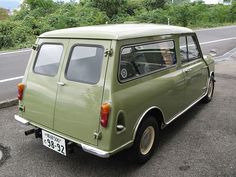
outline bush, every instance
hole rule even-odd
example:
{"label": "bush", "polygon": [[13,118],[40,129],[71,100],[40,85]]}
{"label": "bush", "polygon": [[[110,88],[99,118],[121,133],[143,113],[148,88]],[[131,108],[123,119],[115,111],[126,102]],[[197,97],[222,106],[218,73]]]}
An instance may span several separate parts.
{"label": "bush", "polygon": [[3,48],[7,48],[14,47],[20,44],[25,43],[32,37],[32,30],[28,27],[19,22],[6,21],[4,22],[0,22],[0,49]]}
{"label": "bush", "polygon": [[97,8],[101,11],[105,12],[108,17],[111,18],[115,15],[116,15],[125,8],[126,8],[127,2],[127,0],[85,0],[85,5],[87,4],[88,7],[92,7]]}
{"label": "bush", "polygon": [[74,27],[85,26],[90,25],[105,24],[110,19],[106,16],[105,12],[102,12],[95,8],[88,7],[76,6],[65,5],[64,7],[59,9],[59,10],[45,18],[46,23],[50,24],[51,28],[58,29]]}
{"label": "bush", "polygon": [[153,10],[159,8],[163,8],[166,2],[166,0],[147,0],[143,1],[143,3],[146,9],[149,10]]}
{"label": "bush", "polygon": [[229,13],[231,14],[229,14],[231,21],[232,22],[236,22],[236,1],[234,1],[230,8]]}
{"label": "bush", "polygon": [[0,49],[6,47],[6,48],[11,47],[13,47],[14,44],[12,34],[12,30],[14,29],[15,23],[13,22],[7,21],[3,21],[5,22],[0,22]]}
{"label": "bush", "polygon": [[0,49],[4,48],[19,47],[27,47],[34,41],[37,36],[47,31],[58,29],[83,26],[110,23],[122,23],[126,21],[137,21],[147,23],[158,23],[167,24],[170,18],[170,24],[175,25],[195,27],[206,27],[220,25],[224,23],[236,22],[236,2],[235,0],[231,6],[215,5],[211,5],[211,6],[200,3],[184,3],[190,0],[176,0],[173,5],[170,0],[91,0],[81,0],[81,3],[76,3],[72,0],[68,3],[59,2],[55,2],[52,0],[42,0],[38,1],[34,0],[25,0],[19,11],[15,11],[14,15],[7,20],[3,21],[0,21]]}
{"label": "bush", "polygon": [[155,9],[157,10],[153,10],[148,12],[146,11],[142,13],[139,15],[137,15],[135,19],[141,22],[146,23],[158,23],[167,24],[168,22],[168,16],[165,10],[159,9]]}

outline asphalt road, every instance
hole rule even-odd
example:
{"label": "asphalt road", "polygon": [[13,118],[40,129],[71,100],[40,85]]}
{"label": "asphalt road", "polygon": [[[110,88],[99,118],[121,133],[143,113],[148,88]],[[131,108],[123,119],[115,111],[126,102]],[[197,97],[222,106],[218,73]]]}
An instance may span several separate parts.
{"label": "asphalt road", "polygon": [[[1,89],[0,96],[0,102],[4,100],[9,99],[15,98],[17,94],[17,90],[16,86],[21,80],[21,78],[15,78],[23,75],[29,58],[31,52],[28,50],[26,51],[19,51],[7,53],[0,53],[0,91]],[[210,49],[217,49],[217,55],[220,56],[231,50],[236,47],[236,26],[230,26],[228,27],[224,27],[208,29],[200,30],[196,31],[200,42],[202,50],[205,55],[209,53]]]}
{"label": "asphalt road", "polygon": [[[14,79],[16,77],[23,76],[26,66],[28,62],[31,51],[29,50],[25,51],[20,51],[4,53],[0,53],[0,91],[1,89],[0,96],[0,101],[4,101],[3,100],[15,98],[17,95],[17,82],[18,84],[21,80],[21,78],[19,79]],[[8,80],[6,79],[13,79],[15,80]]]}
{"label": "asphalt road", "polygon": [[0,167],[0,177],[64,177],[87,176],[106,177],[110,176],[117,177],[125,176],[130,177],[153,177],[151,176],[165,177],[236,177],[236,97],[235,93],[236,77],[236,54],[225,61],[216,63],[216,86],[213,101],[207,104],[199,103],[167,127],[161,133],[161,142],[152,159],[142,166],[138,166],[130,163],[128,151],[120,153],[113,157],[108,159],[102,159],[84,152],[80,148],[76,149],[74,153],[66,157],[59,154],[43,146],[40,139],[36,139],[32,136],[24,137],[24,131],[31,128],[23,126],[12,118],[17,111],[17,107],[13,107],[0,109],[0,143],[9,149],[10,157]]}
{"label": "asphalt road", "polygon": [[199,41],[201,45],[202,50],[204,55],[207,55],[211,49],[215,49],[217,52],[217,56],[220,56],[233,49],[234,48],[236,48],[236,26],[230,26],[226,27],[222,27],[209,29],[197,30],[196,32],[198,36]]}

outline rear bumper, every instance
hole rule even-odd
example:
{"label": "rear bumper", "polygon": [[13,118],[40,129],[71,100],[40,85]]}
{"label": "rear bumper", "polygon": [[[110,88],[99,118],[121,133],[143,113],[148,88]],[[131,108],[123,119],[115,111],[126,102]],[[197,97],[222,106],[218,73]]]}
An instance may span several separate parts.
{"label": "rear bumper", "polygon": [[15,120],[16,120],[21,123],[27,125],[29,125],[29,121],[27,121],[27,120],[23,118],[18,115],[16,115],[14,116]]}
{"label": "rear bumper", "polygon": [[[75,142],[77,144],[81,146],[83,150],[87,152],[103,158],[107,158],[111,156],[111,153],[110,153],[106,151],[104,151],[94,147],[81,143]],[[32,124],[27,120],[23,118],[18,115],[16,115],[14,116],[15,120],[16,120],[21,123],[25,125],[31,125],[36,126]],[[63,136],[63,135],[56,133],[46,129],[48,131],[54,134],[56,134],[66,139],[68,139],[68,138]],[[75,141],[72,140],[68,140],[73,142]]]}
{"label": "rear bumper", "polygon": [[[103,158],[107,158],[119,151],[126,148],[127,147],[131,145],[132,145],[132,141],[129,142],[112,151],[105,151],[89,145],[76,141],[64,136],[61,134],[57,132],[52,132],[51,130],[44,128],[42,128],[43,129],[47,131],[52,133],[61,137],[77,144],[82,147],[82,148],[84,151],[89,153]],[[27,120],[23,118],[18,115],[15,115],[14,118],[19,122],[25,125],[31,125],[35,126],[39,128],[41,127],[33,123],[31,123]]]}

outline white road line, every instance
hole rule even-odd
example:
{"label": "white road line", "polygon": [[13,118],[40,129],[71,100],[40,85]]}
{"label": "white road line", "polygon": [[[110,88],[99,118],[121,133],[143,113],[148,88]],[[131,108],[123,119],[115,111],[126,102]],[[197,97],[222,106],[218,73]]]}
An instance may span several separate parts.
{"label": "white road line", "polygon": [[[231,40],[235,40],[236,38],[236,37],[231,37],[233,38],[227,38],[216,40],[205,42],[200,43],[200,45],[204,45],[214,43],[225,41]],[[2,80],[0,80],[0,83],[2,83],[15,80],[21,79],[24,77],[22,76],[17,76],[19,77],[10,78]],[[12,52],[0,53],[0,55],[4,55],[16,53],[26,52],[31,51],[31,49],[28,49],[24,50],[16,51]],[[204,31],[202,30],[196,30],[199,31]],[[203,30],[207,30],[209,29],[205,29]]]}
{"label": "white road line", "polygon": [[236,28],[236,26],[234,25],[230,26],[226,26],[220,27],[211,28],[201,29],[193,30],[196,32],[206,31],[217,30],[227,29],[232,28]]}
{"label": "white road line", "polygon": [[200,45],[204,45],[214,43],[225,41],[231,40],[235,40],[236,38],[236,37],[231,37],[233,38],[227,38],[216,40],[205,42],[200,43]]}
{"label": "white road line", "polygon": [[22,76],[17,76],[19,77],[10,78],[2,80],[0,80],[0,83],[2,83],[15,80],[22,79],[24,77]]}
{"label": "white road line", "polygon": [[28,52],[32,50],[30,49],[24,49],[26,50],[22,50],[9,52],[0,53],[0,55],[6,55],[15,53],[19,53]]}

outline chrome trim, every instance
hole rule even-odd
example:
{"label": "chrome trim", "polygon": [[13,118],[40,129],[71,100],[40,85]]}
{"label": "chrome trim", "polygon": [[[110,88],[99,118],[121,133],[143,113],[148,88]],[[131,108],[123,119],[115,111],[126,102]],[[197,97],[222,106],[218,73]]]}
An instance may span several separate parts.
{"label": "chrome trim", "polygon": [[207,88],[207,92],[198,99],[185,109],[172,118],[170,121],[164,123],[167,125],[169,124],[177,118],[188,110],[202,99],[207,95],[208,90]]}
{"label": "chrome trim", "polygon": [[15,119],[20,122],[26,125],[32,125],[36,127],[41,128],[41,129],[49,132],[56,135],[68,140],[75,143],[80,146],[81,146],[83,150],[89,153],[103,158],[107,158],[119,151],[120,151],[131,146],[133,142],[132,140],[111,151],[104,151],[95,147],[88,145],[85,144],[72,139],[68,137],[66,137],[59,133],[53,131],[44,127],[42,128],[36,123],[30,122],[23,118],[18,115],[15,115]]}
{"label": "chrome trim", "polygon": [[57,82],[57,84],[61,86],[65,86],[66,84],[62,82]]}
{"label": "chrome trim", "polygon": [[94,147],[88,145],[82,144],[81,143],[82,148],[84,151],[89,153],[103,158],[107,158],[111,156],[113,154],[126,148],[127,147],[132,146],[130,145],[134,142],[132,141],[130,141],[126,143],[116,149],[112,151],[104,151]]}
{"label": "chrome trim", "polygon": [[185,109],[172,118],[170,121],[166,122],[165,121],[164,115],[162,111],[159,107],[155,106],[153,106],[148,109],[143,113],[136,126],[134,132],[133,136],[133,140],[134,140],[137,132],[137,130],[140,124],[144,117],[147,113],[149,111],[152,109],[159,109],[161,112],[163,116],[163,121],[164,125],[162,125],[163,128],[167,125],[169,124],[177,118],[188,110],[202,99],[207,95],[209,87],[209,83],[212,76],[213,72],[211,72],[207,82],[208,85],[207,86],[206,92],[198,99]]}
{"label": "chrome trim", "polygon": [[134,140],[139,126],[141,122],[145,116],[150,110],[155,109],[159,109],[161,112],[163,116],[163,120],[164,119],[164,115],[162,110],[158,107],[157,106],[153,106],[149,108],[142,114],[142,117],[141,115],[136,125],[133,135],[133,140]]}
{"label": "chrome trim", "polygon": [[108,158],[110,155],[108,152],[104,151],[88,145],[82,144],[81,143],[82,148],[84,151],[103,158]]}
{"label": "chrome trim", "polygon": [[29,125],[29,121],[27,121],[27,120],[23,118],[18,115],[14,115],[15,120],[16,120],[21,123],[27,125]]}

